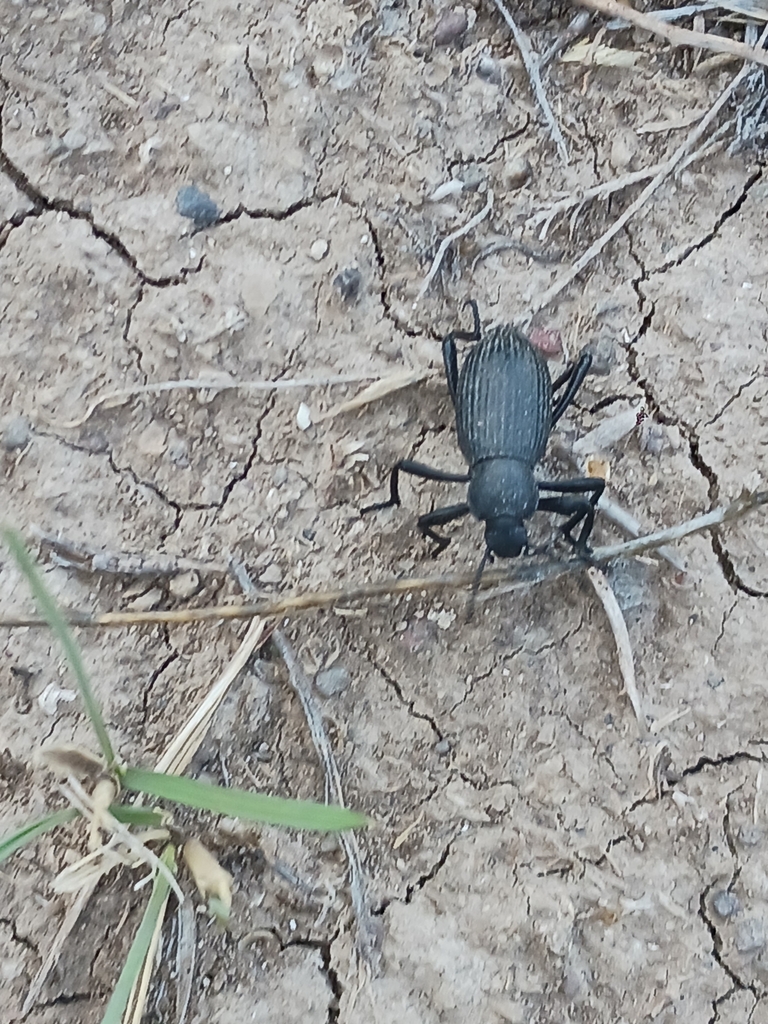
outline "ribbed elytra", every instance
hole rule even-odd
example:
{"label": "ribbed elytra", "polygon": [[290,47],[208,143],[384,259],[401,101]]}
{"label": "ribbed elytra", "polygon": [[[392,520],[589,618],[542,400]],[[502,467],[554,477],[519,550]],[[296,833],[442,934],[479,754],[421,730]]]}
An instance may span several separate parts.
{"label": "ribbed elytra", "polygon": [[[469,484],[466,501],[427,512],[417,519],[421,532],[438,543],[437,553],[450,542],[433,529],[470,513],[485,524],[486,551],[477,574],[492,556],[515,557],[528,546],[525,523],[537,510],[568,516],[561,530],[581,554],[588,554],[587,540],[593,525],[596,504],[604,488],[604,481],[592,477],[561,481],[536,481],[534,469],[544,453],[550,432],[574,397],[593,361],[588,350],[553,383],[541,355],[521,332],[509,324],[482,332],[477,304],[470,301],[474,319],[473,331],[453,331],[443,340],[443,356],[448,386],[455,407],[458,444],[469,468],[467,473],[445,472],[411,460],[399,460],[390,474],[390,500],[364,508],[363,513],[400,504],[399,474],[403,472],[426,479]],[[475,341],[459,370],[456,341]],[[581,522],[579,537],[574,540],[570,532]],[[554,492],[555,496],[542,496],[542,492]]]}
{"label": "ribbed elytra", "polygon": [[550,375],[543,358],[522,333],[512,326],[506,325],[490,329],[469,352],[462,366],[456,391],[456,423],[459,447],[470,467],[481,460],[496,458],[512,458],[533,466],[540,461],[545,451],[551,427],[552,413],[552,385]]}

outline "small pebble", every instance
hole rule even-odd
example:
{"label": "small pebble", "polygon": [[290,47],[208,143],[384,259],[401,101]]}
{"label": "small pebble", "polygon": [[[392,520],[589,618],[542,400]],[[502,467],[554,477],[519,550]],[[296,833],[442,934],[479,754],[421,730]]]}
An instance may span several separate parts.
{"label": "small pebble", "polygon": [[748,919],[741,924],[733,940],[737,950],[742,953],[753,953],[762,950],[765,946],[766,939],[764,929],[761,923],[755,919]]}
{"label": "small pebble", "polygon": [[553,358],[562,354],[563,350],[563,346],[562,337],[560,331],[556,329],[546,329],[537,327],[531,329],[529,337],[530,342],[533,347],[538,349],[546,358]]}
{"label": "small pebble", "polygon": [[615,341],[611,338],[606,336],[601,336],[590,343],[588,347],[592,355],[592,363],[590,371],[593,375],[608,376],[618,361]]}
{"label": "small pebble", "polygon": [[217,222],[220,216],[220,212],[216,204],[210,196],[193,185],[181,187],[178,192],[176,198],[176,209],[180,215],[193,221],[196,231],[208,227]]}
{"label": "small pebble", "polygon": [[24,448],[28,443],[32,436],[32,432],[29,424],[25,418],[21,416],[16,416],[9,421],[4,429],[0,443],[5,450],[9,452]]}
{"label": "small pebble", "polygon": [[275,584],[280,582],[283,577],[282,571],[276,563],[272,563],[259,577],[259,581],[266,584]]}
{"label": "small pebble", "polygon": [[639,434],[639,443],[641,450],[653,455],[660,455],[669,444],[667,434],[663,425],[655,423],[651,420],[647,418],[641,423]]}
{"label": "small pebble", "polygon": [[738,836],[741,844],[747,847],[754,847],[761,843],[764,837],[763,831],[760,826],[752,824],[746,824],[739,829]]}
{"label": "small pebble", "polygon": [[524,157],[513,158],[503,169],[503,179],[505,184],[508,189],[513,190],[521,188],[529,179],[532,173],[532,168],[530,162]]}
{"label": "small pebble", "polygon": [[449,754],[451,749],[450,741],[446,738],[443,738],[435,744],[434,749],[438,756],[445,756]]}
{"label": "small pebble", "polygon": [[320,261],[326,256],[329,250],[329,243],[324,239],[319,239],[312,243],[309,251],[310,257],[315,261]]}
{"label": "small pebble", "polygon": [[499,65],[494,59],[484,54],[479,57],[476,67],[476,72],[479,77],[484,80],[494,84],[501,84],[501,73]]}
{"label": "small pebble", "polygon": [[200,581],[198,573],[193,570],[178,574],[170,581],[169,588],[172,595],[180,599],[188,599],[198,592],[200,585]]}
{"label": "small pebble", "polygon": [[298,408],[296,416],[296,421],[300,430],[305,431],[309,429],[312,425],[312,420],[309,408],[303,401]]}
{"label": "small pebble", "polygon": [[87,135],[83,132],[73,128],[65,133],[62,138],[62,143],[66,149],[73,151],[84,148],[88,141]]}
{"label": "small pebble", "polygon": [[362,280],[362,276],[359,270],[353,267],[349,267],[342,270],[333,280],[333,284],[339,293],[344,302],[351,302],[356,301],[359,296]]}
{"label": "small pebble", "polygon": [[456,42],[463,36],[468,27],[467,11],[462,7],[457,7],[443,12],[435,28],[433,35],[433,40],[436,46],[446,46]]}
{"label": "small pebble", "polygon": [[334,666],[318,672],[315,678],[315,687],[322,696],[328,698],[341,694],[350,686],[350,675],[346,668],[342,666]]}
{"label": "small pebble", "polygon": [[258,761],[264,763],[271,761],[272,757],[272,750],[266,742],[261,742],[255,752],[255,756]]}
{"label": "small pebble", "polygon": [[740,902],[734,894],[726,890],[721,890],[714,894],[712,901],[713,909],[720,917],[725,918],[731,917],[737,914],[741,908]]}

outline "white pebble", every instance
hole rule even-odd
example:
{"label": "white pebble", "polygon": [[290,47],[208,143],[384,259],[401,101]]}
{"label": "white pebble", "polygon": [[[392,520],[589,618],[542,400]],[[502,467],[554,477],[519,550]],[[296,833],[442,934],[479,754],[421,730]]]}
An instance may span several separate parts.
{"label": "white pebble", "polygon": [[297,409],[296,420],[298,426],[302,431],[306,431],[312,424],[312,420],[310,411],[307,405],[302,402]]}
{"label": "white pebble", "polygon": [[310,255],[313,260],[318,261],[322,260],[327,254],[329,250],[329,243],[323,239],[319,239],[314,242],[310,248]]}

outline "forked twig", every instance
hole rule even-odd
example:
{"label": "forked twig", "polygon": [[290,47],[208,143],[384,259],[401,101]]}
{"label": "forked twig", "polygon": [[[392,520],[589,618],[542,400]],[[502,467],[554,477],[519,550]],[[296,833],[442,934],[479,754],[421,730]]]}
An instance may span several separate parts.
{"label": "forked twig", "polygon": [[[227,605],[185,609],[130,612],[112,612],[96,614],[74,610],[62,612],[71,625],[83,627],[110,626],[130,626],[163,623],[186,623],[195,621],[240,620],[286,615],[309,609],[329,608],[339,604],[411,592],[465,589],[473,583],[475,572],[428,577],[389,579],[344,588],[299,594],[253,604]],[[597,564],[654,550],[692,535],[741,518],[757,508],[768,504],[768,490],[745,494],[731,503],[672,527],[622,543],[597,547],[592,551],[592,561]],[[578,559],[543,562],[519,561],[511,568],[492,569],[486,572],[481,582],[482,589],[504,584],[517,589],[585,570],[585,561]],[[0,616],[0,628],[46,626],[46,620],[38,616]]]}
{"label": "forked twig", "polygon": [[[593,200],[606,199],[618,192],[654,177],[665,169],[670,160],[665,160],[610,180],[568,196],[531,215],[526,222],[526,227],[530,229],[543,225],[537,236],[540,242],[545,239],[553,220],[558,216],[580,208]],[[720,127],[706,143],[680,163],[680,170],[708,154],[714,141],[736,124],[732,119]]]}
{"label": "forked twig", "polygon": [[487,201],[485,206],[462,226],[451,233],[443,239],[434,258],[431,266],[425,278],[413,303],[413,309],[426,293],[439,270],[446,253],[452,242],[466,235],[487,217],[492,210],[494,199],[493,192],[489,189],[487,193]]}

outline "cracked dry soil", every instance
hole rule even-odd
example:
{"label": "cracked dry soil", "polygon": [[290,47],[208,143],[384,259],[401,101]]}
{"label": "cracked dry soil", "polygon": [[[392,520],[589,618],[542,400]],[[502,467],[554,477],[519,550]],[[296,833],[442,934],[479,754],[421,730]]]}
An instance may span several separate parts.
{"label": "cracked dry soil", "polygon": [[[270,393],[172,391],[102,407],[78,425],[93,398],[119,388],[213,375],[243,381],[439,368],[439,339],[474,296],[486,321],[515,321],[621,210],[626,196],[584,210],[572,234],[558,222],[545,240],[522,236],[542,260],[509,248],[474,258],[555,197],[654,162],[677,144],[679,132],[639,133],[639,127],[703,112],[733,74],[732,66],[695,76],[685,58],[628,36],[642,56],[630,70],[555,65],[550,80],[573,160],[563,168],[541,126],[519,58],[502,21],[478,1],[472,26],[454,46],[432,46],[439,9],[413,0],[238,3],[189,2],[22,5],[0,3],[0,239],[2,518],[101,549],[244,561],[267,593],[432,569],[428,549],[414,533],[415,515],[454,490],[407,482],[403,509],[361,521],[357,510],[379,492],[390,464],[405,455],[458,469],[449,398],[440,374],[353,414],[318,419],[353,388]],[[615,568],[612,578],[629,623],[642,694],[671,758],[670,780],[659,797],[619,678],[611,633],[589,587],[573,577],[483,605],[472,624],[462,624],[464,597],[406,599],[301,617],[288,628],[308,668],[343,663],[352,683],[324,704],[349,803],[370,813],[378,825],[360,839],[384,946],[379,976],[359,982],[343,858],[334,840],[200,824],[201,834],[236,878],[232,929],[222,936],[201,922],[190,1022],[300,1022],[768,1021],[768,809],[762,771],[768,737],[765,656],[768,526],[758,514],[716,536],[684,542],[685,576],[649,559]],[[674,523],[733,495],[766,472],[766,180],[754,156],[714,153],[670,183],[538,325],[558,328],[572,349],[596,340],[612,354],[608,375],[591,377],[552,441],[551,470],[566,473],[557,448],[628,403],[643,402],[652,432],[632,434],[611,451],[611,494],[649,528]],[[232,624],[81,633],[79,639],[122,756],[150,765],[234,651],[243,628]],[[257,662],[221,713],[196,763],[197,772],[285,795],[321,798],[324,782],[300,710],[276,664]],[[44,631],[2,633],[0,754],[2,832],[43,811],[50,784],[30,755],[47,741],[91,742],[76,703],[59,702],[53,714],[37,699],[52,685],[69,686],[59,650]],[[110,879],[93,898],[27,1021],[97,1021],[143,904],[125,880]],[[14,1021],[66,907],[48,885],[69,858],[65,841],[46,839],[10,862],[0,877],[0,1020]],[[45,577],[63,605],[95,609],[174,603],[165,584],[79,576],[49,563]],[[477,190],[428,203],[429,193],[453,177],[494,189],[494,213],[451,254],[438,284],[414,310],[412,302],[439,241],[485,203]],[[173,207],[177,189],[194,183],[210,194],[223,212],[219,223],[194,235]],[[537,44],[550,40],[572,12],[541,4],[518,13]],[[481,548],[478,524],[462,523],[440,566],[473,568]],[[0,574],[2,612],[28,607],[26,588],[3,555]],[[175,1020],[170,966],[152,996],[152,1020]],[[234,583],[204,575],[195,602],[234,599]],[[349,266],[363,278],[358,301],[343,303],[332,281]],[[303,433],[295,424],[299,400],[307,401],[316,423]],[[534,170],[523,187],[508,174],[524,157]]]}

